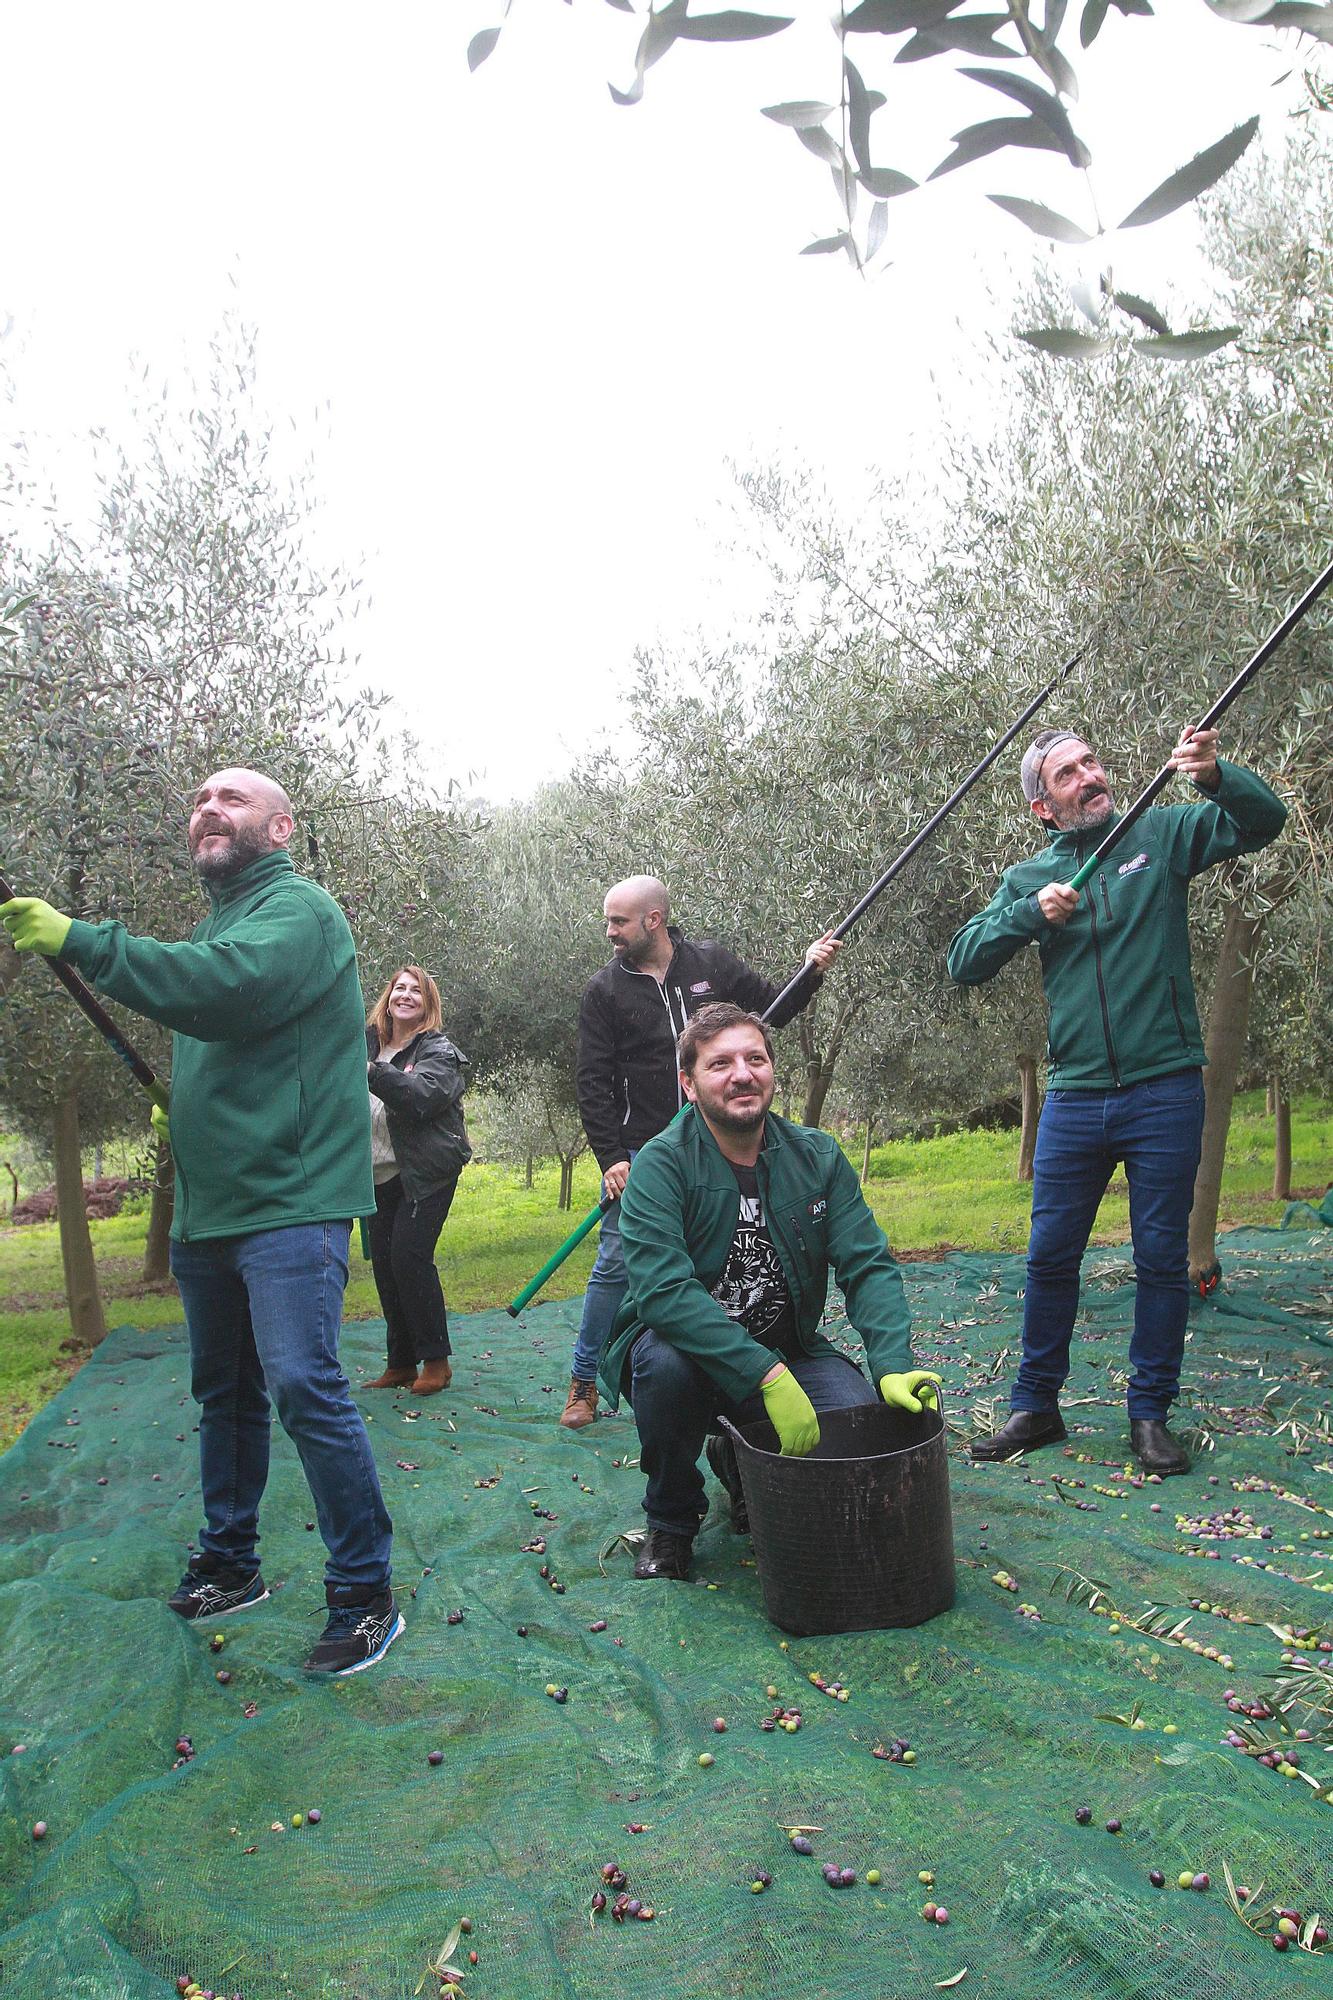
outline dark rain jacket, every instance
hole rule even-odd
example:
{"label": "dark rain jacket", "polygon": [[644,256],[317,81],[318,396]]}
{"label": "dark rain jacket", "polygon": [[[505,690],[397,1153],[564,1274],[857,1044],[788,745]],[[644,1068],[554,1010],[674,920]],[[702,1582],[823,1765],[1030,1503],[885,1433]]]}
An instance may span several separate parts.
{"label": "dark rain jacket", "polygon": [[[696,1107],[689,1105],[636,1155],[621,1201],[620,1224],[629,1291],[617,1316],[600,1374],[614,1405],[622,1392],[625,1364],[637,1335],[647,1326],[706,1369],[730,1401],[743,1401],[784,1356],[754,1339],[711,1295],[727,1260],[739,1216],[740,1184]],[[800,1347],[809,1355],[838,1352],[820,1330],[831,1271],[844,1295],[849,1319],[863,1341],[874,1380],[911,1367],[910,1323],[902,1280],[882,1231],[864,1199],[855,1172],[835,1139],[823,1130],[797,1125],[770,1113],[757,1166],[764,1216],[791,1294]]]}
{"label": "dark rain jacket", "polygon": [[343,912],[323,888],[296,873],[286,850],[274,850],[209,892],[210,910],[188,942],[166,943],[130,935],[122,924],[73,922],[61,954],[105,994],[174,1031],[169,1116],[177,1179],[172,1236],[190,1242],[375,1213],[365,1061],[364,1010],[352,937]]}
{"label": "dark rain jacket", "polygon": [[1050,831],[1045,851],[1006,870],[992,902],[958,930],[947,952],[950,975],[964,986],[986,982],[1029,942],[1038,943],[1048,1010],[1048,1085],[1069,1090],[1110,1090],[1204,1063],[1204,1050],[1190,968],[1187,908],[1190,878],[1218,863],[1264,847],[1283,829],[1287,810],[1273,791],[1252,772],[1219,759],[1220,789],[1189,803],[1149,809],[1081,891],[1078,904],[1064,927],[1048,923],[1036,895],[1047,884],[1069,881],[1116,821],[1083,833]]}
{"label": "dark rain jacket", "polygon": [[367,1055],[372,1065],[368,1076],[369,1090],[383,1101],[404,1194],[412,1202],[425,1199],[452,1183],[472,1156],[462,1108],[467,1060],[443,1032],[426,1029],[387,1063],[376,1062],[380,1045],[377,1030],[366,1028]]}
{"label": "dark rain jacket", "polygon": [[[761,1015],[781,991],[718,943],[688,940],[677,926],[668,927],[675,949],[663,982],[616,959],[597,972],[585,988],[579,1013],[576,1088],[581,1120],[601,1170],[625,1159],[670,1122],[683,1102],[677,1071],[676,1042],[688,1019],[706,1005],[726,1000]],[[768,1025],[777,1029],[803,1010],[819,982],[811,971]]]}

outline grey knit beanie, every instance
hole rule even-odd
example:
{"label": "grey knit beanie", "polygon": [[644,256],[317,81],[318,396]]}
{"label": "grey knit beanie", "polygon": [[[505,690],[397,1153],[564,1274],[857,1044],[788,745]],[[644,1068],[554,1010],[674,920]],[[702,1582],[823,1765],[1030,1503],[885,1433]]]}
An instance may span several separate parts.
{"label": "grey knit beanie", "polygon": [[1041,772],[1050,752],[1064,742],[1085,740],[1079,733],[1068,729],[1041,731],[1023,756],[1020,775],[1025,798],[1030,805],[1037,797],[1041,788]]}

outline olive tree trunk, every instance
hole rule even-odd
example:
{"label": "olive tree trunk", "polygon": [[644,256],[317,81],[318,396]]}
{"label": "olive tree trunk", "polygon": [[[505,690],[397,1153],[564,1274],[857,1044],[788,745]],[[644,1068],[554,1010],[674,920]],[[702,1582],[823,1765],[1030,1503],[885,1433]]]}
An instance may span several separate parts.
{"label": "olive tree trunk", "polygon": [[863,1153],[860,1181],[862,1186],[866,1185],[869,1179],[870,1161],[872,1145],[873,1120],[868,1114],[865,1129]]}
{"label": "olive tree trunk", "polygon": [[1252,954],[1264,921],[1263,915],[1248,915],[1240,903],[1233,903],[1228,910],[1219,952],[1205,1042],[1208,1065],[1206,1103],[1201,1154],[1189,1227],[1189,1268],[1192,1285],[1212,1273],[1217,1265],[1216,1233],[1225,1148],[1238,1073],[1248,1031],[1253,975]]}
{"label": "olive tree trunk", "polygon": [[67,1302],[72,1332],[79,1344],[90,1348],[104,1340],[107,1331],[84,1200],[77,1091],[68,1088],[58,1100],[53,1118],[53,1143],[59,1236]]}
{"label": "olive tree trunk", "polygon": [[169,1237],[174,1208],[174,1165],[169,1147],[158,1140],[156,1151],[156,1161],[142,1275],[146,1282],[162,1282],[170,1276],[169,1255]]}
{"label": "olive tree trunk", "polygon": [[1292,1155],[1290,1101],[1283,1088],[1281,1078],[1275,1074],[1270,1080],[1271,1109],[1274,1120],[1274,1172],[1272,1194],[1274,1200],[1289,1200],[1291,1196],[1291,1177]]}
{"label": "olive tree trunk", "polygon": [[1037,1083],[1036,1060],[1030,1055],[1019,1055],[1016,1059],[1020,1077],[1021,1125],[1016,1177],[1019,1182],[1030,1182],[1033,1178],[1037,1129],[1041,1106],[1041,1098]]}
{"label": "olive tree trunk", "polygon": [[841,1001],[821,1052],[816,1040],[818,1025],[813,1005],[800,1016],[798,1031],[805,1072],[805,1091],[799,1123],[816,1127],[821,1121],[825,1103],[848,1031],[860,1010],[861,1000],[846,995]]}
{"label": "olive tree trunk", "polygon": [[558,1211],[568,1211],[572,1205],[572,1182],[575,1159],[573,1155],[567,1157],[560,1155],[560,1175],[558,1205]]}

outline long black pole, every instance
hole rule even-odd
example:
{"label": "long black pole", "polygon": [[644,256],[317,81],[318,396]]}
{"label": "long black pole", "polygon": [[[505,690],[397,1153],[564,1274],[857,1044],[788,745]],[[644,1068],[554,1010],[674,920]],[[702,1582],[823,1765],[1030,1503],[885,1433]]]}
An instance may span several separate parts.
{"label": "long black pole", "polygon": [[[1305,616],[1333,580],[1333,563],[1330,563],[1193,727],[1195,731],[1209,729],[1225,712]],[[1163,766],[1110,830],[1095,850],[1070,879],[1069,886],[1077,891],[1102,864],[1123,837],[1165,788],[1175,774],[1174,767],[1169,763]]]}
{"label": "long black pole", "polygon": [[[128,1069],[146,1094],[165,1111],[168,1107],[168,1090],[136,1048],[128,1040],[79,975],[59,958],[42,955],[47,965],[94,1027]],[[0,874],[0,903],[14,900],[15,892]]]}
{"label": "long black pole", "polygon": [[[834,929],[832,935],[841,941],[910,862],[925,843],[1006,749],[1084,656],[1085,647],[1069,659],[1059,671],[1034,698],[943,804],[919,830],[885,871]],[[765,1011],[762,1019],[769,1020],[806,978],[804,966],[787,984]]]}
{"label": "long black pole", "polygon": [[[834,929],[832,935],[841,941],[908,864],[924,844],[1015,738],[1083,657],[1086,647],[1071,657],[1031,702],[844,918]],[[516,1318],[619,1197],[604,1196],[506,1308]],[[809,975],[804,965],[766,1008],[762,1017],[767,1022]]]}

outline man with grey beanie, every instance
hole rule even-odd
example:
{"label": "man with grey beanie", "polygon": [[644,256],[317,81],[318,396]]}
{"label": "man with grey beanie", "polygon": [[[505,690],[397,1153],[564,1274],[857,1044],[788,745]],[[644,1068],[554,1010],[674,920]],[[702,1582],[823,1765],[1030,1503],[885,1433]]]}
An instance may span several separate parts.
{"label": "man with grey beanie", "polygon": [[1282,830],[1287,810],[1262,779],[1216,756],[1217,731],[1184,729],[1169,761],[1201,794],[1192,803],[1156,807],[1142,816],[1133,835],[1079,893],[1069,882],[1118,816],[1105,770],[1084,738],[1067,729],[1041,731],[1021,761],[1023,793],[1047,834],[1045,852],[1006,870],[992,902],[960,928],[948,949],[949,974],[962,985],[984,983],[1031,941],[1038,945],[1049,1018],[1048,1087],[1038,1128],[1024,1311],[1023,1351],[1004,1428],[971,1448],[974,1459],[1002,1459],[1066,1438],[1057,1400],[1068,1372],[1081,1262],[1100,1202],[1116,1165],[1123,1165],[1128,1186],[1136,1290],[1128,1394],[1131,1446],[1146,1471],[1185,1473],[1191,1460],[1165,1422],[1178,1390],[1188,1310],[1188,1222],[1202,1133],[1204,1052],[1190,969],[1187,912],[1190,879],[1213,865],[1267,845]]}

